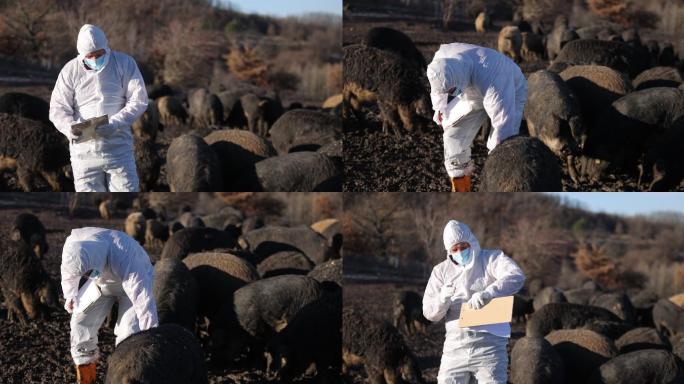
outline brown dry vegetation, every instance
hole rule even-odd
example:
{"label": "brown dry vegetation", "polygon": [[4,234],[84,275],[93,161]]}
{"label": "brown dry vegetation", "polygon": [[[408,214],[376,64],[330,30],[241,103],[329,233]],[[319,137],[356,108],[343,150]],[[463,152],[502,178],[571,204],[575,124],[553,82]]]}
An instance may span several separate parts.
{"label": "brown dry vegetation", "polygon": [[[41,261],[45,269],[55,281],[59,283],[62,246],[73,228],[91,226],[123,230],[126,216],[134,210],[131,206],[135,197],[139,197],[151,206],[163,206],[170,218],[176,216],[182,206],[189,206],[196,214],[212,214],[229,205],[239,209],[247,215],[260,215],[266,224],[295,226],[304,225],[339,214],[342,204],[342,194],[300,193],[263,193],[255,194],[199,193],[118,193],[113,194],[97,193],[1,193],[0,198],[0,213],[7,219],[0,226],[0,233],[6,237],[15,216],[21,213],[31,213],[37,216],[46,228],[49,250]],[[0,301],[0,383],[75,383],[75,371],[69,351],[69,314],[62,309],[53,311],[48,319],[37,320],[25,325],[7,320],[7,311],[4,300]],[[209,383],[259,383],[272,382],[261,369],[252,369],[241,366],[217,366],[208,369]],[[114,349],[114,336],[111,328],[103,326],[98,334],[101,357],[97,367],[98,383],[102,383],[107,369],[107,359]],[[103,219],[99,216],[96,203],[107,198],[112,199],[112,219]],[[312,378],[302,377],[293,382],[302,383],[316,382]],[[148,249],[148,253],[156,259],[161,249]],[[208,348],[204,353],[208,358]]]}
{"label": "brown dry vegetation", "polygon": [[684,229],[683,217],[668,215],[628,217],[589,212],[565,202],[556,196],[541,194],[472,194],[460,196],[444,193],[345,193],[343,224],[345,236],[345,271],[364,273],[389,269],[420,279],[428,278],[432,266],[443,259],[442,228],[449,219],[457,219],[470,225],[484,248],[500,248],[513,257],[524,269],[528,280],[541,279],[547,285],[557,285],[565,288],[578,286],[582,281],[593,280],[609,289],[650,288],[663,297],[684,290],[684,240],[680,235]]}
{"label": "brown dry vegetation", "polygon": [[[330,80],[341,67],[341,19],[336,15],[313,14],[298,17],[278,18],[244,14],[210,0],[172,0],[148,1],[118,0],[97,1],[91,0],[10,0],[0,2],[0,61],[9,59],[51,72],[53,76],[65,63],[76,55],[75,43],[79,27],[85,23],[97,24],[106,32],[112,48],[132,55],[139,64],[147,82],[162,81],[184,88],[206,86],[223,83],[230,78],[233,68],[225,62],[224,57],[231,57],[242,46],[249,46],[254,59],[259,60],[269,72],[249,79],[260,85],[287,91],[303,100],[320,101],[339,91],[329,89]],[[235,71],[236,77],[241,78],[244,67]]]}

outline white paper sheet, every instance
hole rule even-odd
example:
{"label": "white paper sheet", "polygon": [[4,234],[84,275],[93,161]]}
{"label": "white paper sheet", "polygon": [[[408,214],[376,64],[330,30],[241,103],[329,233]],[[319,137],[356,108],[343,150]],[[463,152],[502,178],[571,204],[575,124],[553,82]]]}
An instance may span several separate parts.
{"label": "white paper sheet", "polygon": [[102,294],[94,279],[88,279],[84,285],[80,288],[77,297],[77,306],[74,312],[81,313],[88,309],[95,301],[97,301]]}

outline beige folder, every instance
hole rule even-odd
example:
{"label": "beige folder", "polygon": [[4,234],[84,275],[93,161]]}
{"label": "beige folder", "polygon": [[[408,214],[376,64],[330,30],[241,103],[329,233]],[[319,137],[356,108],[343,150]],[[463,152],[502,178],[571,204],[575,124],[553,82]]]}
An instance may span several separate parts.
{"label": "beige folder", "polygon": [[513,303],[514,297],[512,296],[506,296],[504,297],[494,298],[485,306],[478,310],[471,309],[467,303],[462,303],[459,319],[459,327],[465,327],[492,324],[511,322],[512,318]]}

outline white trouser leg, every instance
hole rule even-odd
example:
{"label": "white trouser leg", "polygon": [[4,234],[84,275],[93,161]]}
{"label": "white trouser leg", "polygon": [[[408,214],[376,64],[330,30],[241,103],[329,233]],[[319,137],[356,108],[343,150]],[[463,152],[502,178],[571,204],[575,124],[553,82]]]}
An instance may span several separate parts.
{"label": "white trouser leg", "polygon": [[81,365],[90,363],[97,360],[99,356],[98,339],[98,331],[110,311],[114,301],[114,297],[102,296],[85,311],[80,313],[73,313],[70,322],[70,335],[71,355],[76,365]]}
{"label": "white trouser leg", "polygon": [[438,384],[466,384],[474,378],[478,384],[507,384],[507,369],[508,359],[506,347],[508,343],[508,338],[499,337],[482,331],[459,330],[452,330],[447,336],[438,375]]}
{"label": "white trouser leg", "polygon": [[463,116],[451,125],[445,128],[443,133],[445,166],[449,177],[460,177],[464,176],[464,171],[471,158],[471,149],[472,143],[480,128],[487,118],[487,114],[484,109],[477,109]]}
{"label": "white trouser leg", "polygon": [[474,348],[475,353],[472,357],[476,367],[474,375],[478,384],[507,384],[507,367],[508,363],[507,346],[509,339],[485,333],[482,339],[477,341]]}
{"label": "white trouser leg", "polygon": [[104,163],[100,160],[88,160],[72,159],[71,163],[74,178],[75,192],[107,192],[106,183],[106,179],[104,169]]}
{"label": "white trouser leg", "polygon": [[131,300],[126,296],[120,296],[118,303],[118,316],[116,325],[114,331],[116,338],[115,345],[117,345],[129,336],[140,331],[138,319],[133,307]]}
{"label": "white trouser leg", "polygon": [[139,183],[134,156],[132,154],[127,158],[116,162],[109,165],[105,166],[107,189],[111,192],[139,192]]}

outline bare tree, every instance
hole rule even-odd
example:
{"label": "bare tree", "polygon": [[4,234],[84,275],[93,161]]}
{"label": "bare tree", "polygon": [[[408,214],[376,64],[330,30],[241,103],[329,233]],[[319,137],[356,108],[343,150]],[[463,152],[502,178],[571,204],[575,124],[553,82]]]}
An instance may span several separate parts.
{"label": "bare tree", "polygon": [[442,4],[442,25],[444,30],[449,30],[454,11],[454,0],[443,0]]}
{"label": "bare tree", "polygon": [[422,243],[425,251],[430,260],[441,258],[443,249],[441,240],[442,226],[446,220],[447,214],[445,196],[440,194],[425,194],[427,197],[421,196],[420,202],[415,202],[412,209],[415,226],[415,232]]}
{"label": "bare tree", "polygon": [[353,223],[359,227],[364,235],[367,235],[371,243],[371,248],[379,250],[381,259],[386,259],[388,255],[390,246],[395,237],[394,232],[394,219],[400,208],[401,202],[396,199],[392,198],[391,194],[380,194],[372,195],[373,198],[364,198],[349,212],[349,216]]}
{"label": "bare tree", "polygon": [[20,0],[11,2],[4,11],[1,17],[4,24],[8,27],[8,31],[12,37],[18,41],[19,45],[25,47],[26,54],[30,55],[34,58],[39,58],[42,49],[46,47],[48,36],[45,29],[45,20],[54,7],[54,2],[43,0]]}
{"label": "bare tree", "polygon": [[163,78],[165,82],[182,86],[206,86],[209,82],[209,76],[205,75],[213,68],[207,68],[208,64],[219,58],[224,41],[221,34],[216,31],[203,28],[201,20],[194,20],[187,22],[173,21],[165,28],[154,35],[155,41],[155,51],[164,57],[163,64]]}
{"label": "bare tree", "polygon": [[254,83],[262,85],[266,83],[266,76],[270,67],[260,55],[256,45],[252,46],[241,44],[236,44],[236,46],[225,56],[229,69],[238,79],[243,80],[250,81]]}
{"label": "bare tree", "polygon": [[541,278],[548,284],[555,284],[555,280],[560,272],[561,261],[573,250],[573,246],[565,231],[555,228],[545,219],[533,217],[521,217],[502,234],[502,245],[505,251],[517,261],[523,269],[530,280],[534,278]]}

